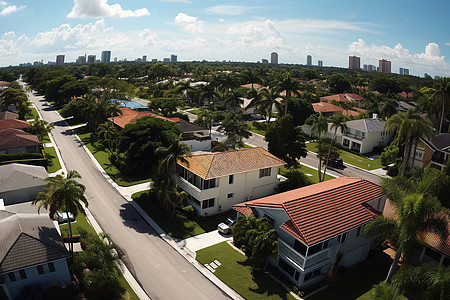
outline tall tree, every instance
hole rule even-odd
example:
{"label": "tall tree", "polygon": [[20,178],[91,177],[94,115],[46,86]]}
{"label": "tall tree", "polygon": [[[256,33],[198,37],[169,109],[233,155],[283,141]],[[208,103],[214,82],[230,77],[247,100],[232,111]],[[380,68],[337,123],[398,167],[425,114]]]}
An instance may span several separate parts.
{"label": "tall tree", "polygon": [[226,116],[222,122],[218,129],[225,131],[226,134],[234,138],[236,143],[235,142],[234,149],[236,145],[242,148],[244,145],[243,138],[249,138],[252,134],[248,129],[248,125],[242,118],[239,114],[229,112]]}
{"label": "tall tree", "polygon": [[48,136],[48,135],[54,127],[53,124],[47,122],[43,120],[39,120],[37,117],[34,122],[31,125],[31,126],[26,129],[26,131],[37,136],[40,141],[43,141],[44,138]]}
{"label": "tall tree", "polygon": [[443,121],[445,117],[445,110],[450,101],[450,78],[443,77],[445,78],[439,78],[436,88],[436,90],[432,95],[433,98],[440,102],[441,106],[441,112],[439,130],[439,134],[440,132],[441,134],[442,130]]}
{"label": "tall tree", "polygon": [[269,123],[272,117],[272,111],[274,104],[279,112],[282,111],[281,103],[276,100],[281,98],[281,94],[279,94],[278,90],[274,88],[269,89],[267,88],[263,88],[257,92],[257,94],[253,96],[251,101],[247,107],[248,108],[256,107],[260,107],[264,111],[265,111],[268,117],[266,122]]}
{"label": "tall tree", "polygon": [[335,115],[330,118],[331,125],[330,130],[334,130],[333,136],[330,144],[329,149],[324,168],[323,176],[322,181],[323,181],[325,177],[328,164],[331,157],[331,153],[333,145],[335,142],[337,134],[338,129],[339,130],[343,133],[347,130],[347,126],[346,123],[348,120],[348,118],[340,113]]}
{"label": "tall tree", "polygon": [[247,68],[243,73],[242,71],[241,76],[246,83],[251,83],[251,86],[254,91],[254,84],[256,83],[260,83],[261,81],[260,77],[258,73],[258,69],[254,68]]}
{"label": "tall tree", "polygon": [[100,138],[105,142],[107,147],[110,152],[110,155],[113,155],[117,142],[118,131],[116,127],[115,127],[113,123],[108,121],[99,125],[97,129],[97,132]]}
{"label": "tall tree", "polygon": [[265,136],[265,139],[268,143],[268,148],[269,152],[286,162],[289,167],[295,166],[299,165],[297,160],[301,157],[306,157],[307,153],[306,148],[305,141],[300,129],[295,127],[292,122],[292,116],[287,115],[275,121],[268,129]]}
{"label": "tall tree", "polygon": [[292,93],[297,94],[300,87],[298,81],[294,80],[289,72],[286,72],[284,75],[279,78],[276,84],[278,92],[281,93],[286,92],[285,101],[284,105],[285,103],[284,115],[287,115],[288,105],[289,98],[290,98]]}
{"label": "tall tree", "polygon": [[433,197],[429,197],[419,194],[411,194],[404,197],[396,202],[396,209],[397,219],[389,219],[382,216],[378,216],[372,221],[367,224],[363,230],[363,234],[374,239],[377,243],[387,239],[393,242],[397,246],[397,250],[389,271],[386,278],[386,282],[390,283],[395,272],[400,258],[403,255],[405,263],[409,263],[412,258],[412,254],[415,248],[416,244],[423,240],[423,236],[424,232],[433,232],[446,239],[448,235],[447,226],[447,221],[439,214],[442,208],[439,202]]}
{"label": "tall tree", "polygon": [[65,178],[59,175],[55,177],[50,177],[46,179],[48,183],[44,191],[39,193],[37,197],[33,202],[34,205],[38,205],[38,213],[41,207],[43,207],[49,211],[49,215],[51,219],[54,219],[57,212],[63,211],[67,214],[69,227],[70,251],[73,252],[72,229],[69,214],[70,213],[76,218],[79,212],[84,213],[83,203],[87,208],[88,202],[84,195],[85,190],[85,186],[74,179],[82,178],[76,170],[70,170]]}

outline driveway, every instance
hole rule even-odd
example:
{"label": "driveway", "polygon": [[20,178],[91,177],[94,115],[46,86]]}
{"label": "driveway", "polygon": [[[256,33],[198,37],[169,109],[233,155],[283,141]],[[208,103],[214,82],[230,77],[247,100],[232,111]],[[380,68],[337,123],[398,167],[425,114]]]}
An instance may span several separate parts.
{"label": "driveway", "polygon": [[232,235],[224,235],[218,232],[218,229],[213,231],[202,234],[183,240],[180,244],[185,246],[192,254],[199,250],[226,241],[232,240]]}

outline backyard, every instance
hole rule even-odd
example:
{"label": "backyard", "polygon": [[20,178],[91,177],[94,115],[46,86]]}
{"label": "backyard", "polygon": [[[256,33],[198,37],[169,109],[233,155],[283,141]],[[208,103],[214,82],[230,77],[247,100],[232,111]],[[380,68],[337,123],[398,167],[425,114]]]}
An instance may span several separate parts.
{"label": "backyard", "polygon": [[221,265],[215,269],[215,275],[233,289],[246,299],[296,299],[280,285],[265,273],[254,273],[252,276],[250,265],[248,264],[246,256],[235,250],[227,242],[223,242],[197,251],[196,259],[203,264],[208,264],[216,260],[220,261]]}
{"label": "backyard", "polygon": [[[372,170],[382,168],[383,166],[381,163],[381,158],[372,159],[367,156],[362,155],[351,152],[344,149],[340,149],[340,158],[342,158],[344,162],[358,167],[367,170]],[[317,147],[316,149],[317,142],[309,142],[305,144],[308,151],[317,152]]]}

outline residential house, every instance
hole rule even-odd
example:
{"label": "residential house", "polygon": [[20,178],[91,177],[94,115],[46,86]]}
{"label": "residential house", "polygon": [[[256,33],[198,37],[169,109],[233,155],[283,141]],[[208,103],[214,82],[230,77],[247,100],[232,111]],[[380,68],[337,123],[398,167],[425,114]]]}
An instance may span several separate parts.
{"label": "residential house", "polygon": [[325,275],[335,269],[342,268],[348,268],[366,259],[371,246],[371,240],[361,235],[363,227],[376,216],[382,212],[386,197],[382,194],[381,187],[373,183],[359,178],[340,177],[334,179],[286,192],[234,205],[233,208],[240,214],[246,216],[253,215],[259,218],[265,217],[279,234],[279,257],[269,259],[269,263],[276,267],[298,287],[310,285],[323,279]]}
{"label": "residential house", "polygon": [[408,160],[409,165],[411,165],[411,160],[414,158],[413,166],[424,167],[431,163],[432,167],[437,169],[443,171],[447,163],[450,156],[450,133],[441,133],[430,139],[432,140],[420,139],[415,152],[413,147]]}
{"label": "residential house", "polygon": [[211,138],[209,133],[209,129],[189,122],[185,120],[181,119],[177,117],[172,117],[172,118],[161,116],[149,111],[139,111],[128,108],[120,108],[122,114],[114,117],[108,118],[116,127],[119,131],[123,129],[127,124],[134,124],[139,119],[146,116],[150,116],[179,124],[183,137],[182,142],[188,145],[191,149],[191,151],[211,151]]}
{"label": "residential house", "polygon": [[207,216],[230,210],[232,205],[272,194],[278,183],[277,175],[280,166],[286,163],[279,159],[262,148],[245,148],[247,149],[211,153],[188,156],[184,157],[187,162],[178,161],[176,170],[177,174],[176,179],[178,186],[190,195],[189,201],[200,216]]}
{"label": "residential house", "polygon": [[312,103],[313,108],[316,113],[320,113],[324,116],[326,117],[330,117],[339,113],[349,117],[354,117],[358,116],[362,113],[367,111],[360,109],[354,108],[350,110],[346,110],[343,108],[339,106],[326,102],[319,102],[317,103]]}
{"label": "residential house", "polygon": [[18,129],[9,128],[11,129],[6,129],[0,130],[0,154],[7,154],[27,152],[30,153],[38,153],[39,149],[40,143],[36,135],[30,134]]}
{"label": "residential house", "polygon": [[345,93],[343,94],[338,94],[327,96],[322,97],[320,98],[321,102],[323,102],[332,103],[333,101],[351,103],[360,108],[361,104],[361,103],[364,98],[361,96],[357,94],[351,93]]}
{"label": "residential house", "polygon": [[7,120],[14,119],[18,119],[18,114],[11,112],[7,111],[3,111],[1,112],[0,113],[0,120]]}
{"label": "residential house", "polygon": [[7,129],[11,129],[9,128],[16,129],[20,129],[22,130],[27,128],[31,126],[28,122],[22,120],[16,119],[7,119],[3,120],[0,120],[0,130]]}
{"label": "residential house", "polygon": [[54,225],[47,215],[25,214],[16,214],[8,211],[0,210],[0,257],[0,299],[17,299],[21,297],[42,297],[42,290],[47,286],[51,284],[57,284],[72,285],[71,277],[66,260],[71,256],[63,244],[62,239]]}
{"label": "residential house", "polygon": [[46,169],[41,166],[25,165],[23,164],[13,163],[0,166],[0,199],[3,199],[4,205],[10,205],[35,200],[39,192],[43,191],[47,184],[45,180],[48,176]]}
{"label": "residential house", "polygon": [[[438,235],[432,232],[425,232],[423,236],[425,244],[419,246],[420,252],[416,254],[418,255],[419,261],[426,262],[434,261],[441,266],[450,266],[450,235],[447,235],[447,239],[443,239]],[[397,219],[396,208],[394,203],[387,198],[383,213],[384,217],[392,219]],[[447,221],[447,225],[449,233],[450,231],[450,218],[448,214],[441,212],[441,214]]]}

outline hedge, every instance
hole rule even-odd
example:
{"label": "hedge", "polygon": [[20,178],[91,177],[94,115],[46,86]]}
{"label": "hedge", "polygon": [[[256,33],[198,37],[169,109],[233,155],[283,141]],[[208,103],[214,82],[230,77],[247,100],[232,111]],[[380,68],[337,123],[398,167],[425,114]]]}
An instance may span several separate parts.
{"label": "hedge", "polygon": [[31,153],[21,152],[23,153],[4,154],[0,154],[0,162],[7,161],[19,160],[32,159],[39,159],[43,158],[43,155],[40,153]]}
{"label": "hedge", "polygon": [[14,160],[4,161],[0,161],[0,165],[4,165],[12,163],[17,163],[29,165],[44,166],[47,170],[48,162],[47,158],[40,158],[38,159],[28,159]]}

